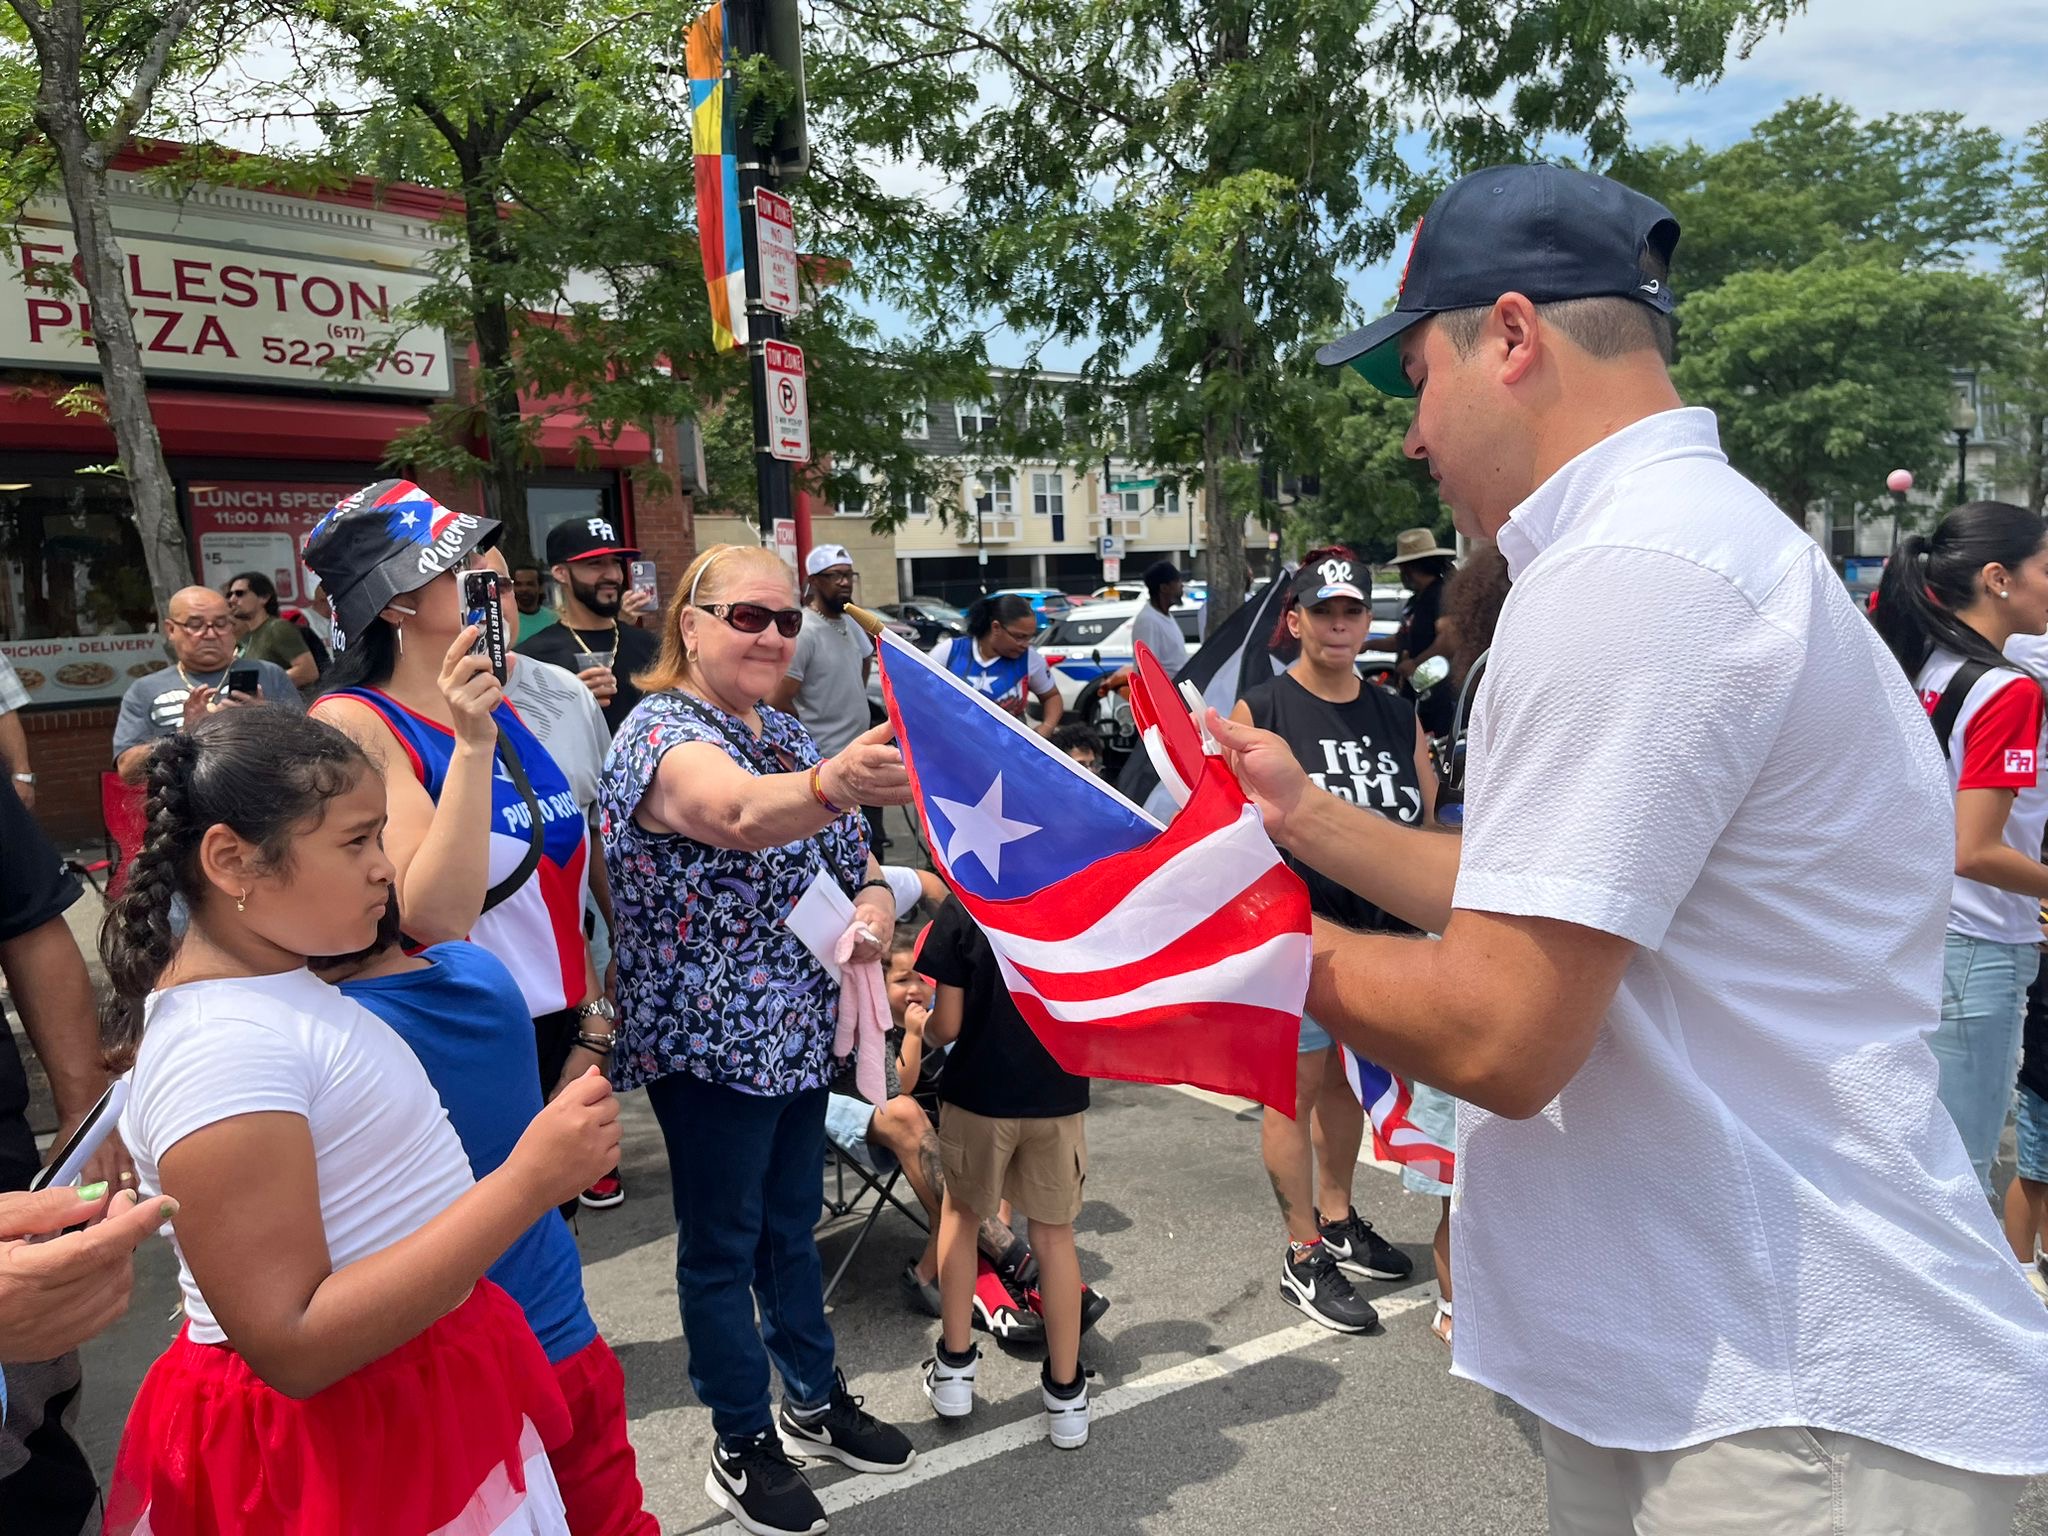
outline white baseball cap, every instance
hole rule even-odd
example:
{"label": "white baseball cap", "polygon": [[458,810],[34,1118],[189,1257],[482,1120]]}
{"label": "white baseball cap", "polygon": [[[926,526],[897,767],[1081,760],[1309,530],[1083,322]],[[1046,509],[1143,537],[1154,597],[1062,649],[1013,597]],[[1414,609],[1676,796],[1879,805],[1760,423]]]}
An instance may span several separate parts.
{"label": "white baseball cap", "polygon": [[843,545],[825,544],[814,547],[806,559],[805,570],[807,575],[814,576],[829,568],[840,565],[849,566],[853,564],[851,555]]}

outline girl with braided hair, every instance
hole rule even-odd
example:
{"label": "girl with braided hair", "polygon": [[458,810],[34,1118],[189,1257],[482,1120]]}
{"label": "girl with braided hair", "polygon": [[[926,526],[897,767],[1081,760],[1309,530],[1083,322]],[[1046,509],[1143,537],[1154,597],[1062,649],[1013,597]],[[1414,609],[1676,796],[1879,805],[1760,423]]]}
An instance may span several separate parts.
{"label": "girl with braided hair", "polygon": [[384,786],[358,746],[332,727],[279,710],[224,711],[158,745],[147,764],[147,839],[100,934],[113,994],[104,1019],[110,1057],[133,1071],[121,1128],[145,1190],[172,1195],[186,1326],[149,1372],[131,1411],[109,1494],[107,1532],[171,1536],[285,1536],[343,1531],[395,1536],[555,1536],[567,1530],[546,1453],[572,1430],[555,1375],[515,1303],[483,1278],[486,1268],[533,1223],[613,1164],[620,1143],[615,1099],[595,1072],[571,1085],[534,1119],[503,1166],[477,1181],[422,1067],[390,1028],[307,970],[307,957],[361,951],[375,939],[394,875],[383,846]]}

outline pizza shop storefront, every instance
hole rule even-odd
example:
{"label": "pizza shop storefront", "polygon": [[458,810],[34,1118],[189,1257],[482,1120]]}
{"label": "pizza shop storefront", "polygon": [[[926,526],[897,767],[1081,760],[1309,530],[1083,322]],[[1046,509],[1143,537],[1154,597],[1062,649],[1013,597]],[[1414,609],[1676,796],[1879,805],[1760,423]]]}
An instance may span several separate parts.
{"label": "pizza shop storefront", "polygon": [[[303,601],[307,582],[297,554],[305,532],[342,495],[391,472],[382,462],[393,438],[428,421],[428,406],[465,386],[468,363],[439,332],[412,328],[403,338],[404,365],[342,388],[321,369],[325,358],[388,332],[384,314],[419,291],[442,199],[426,189],[389,188],[313,198],[236,189],[189,188],[175,200],[131,175],[117,176],[116,209],[155,417],[200,582],[219,588],[241,570],[270,574],[286,605]],[[60,844],[95,843],[101,835],[100,774],[110,766],[114,708],[131,680],[169,664],[110,429],[98,415],[67,413],[58,396],[98,374],[80,291],[47,281],[47,269],[70,263],[73,247],[61,209],[32,203],[15,233],[20,244],[0,274],[0,647],[30,694],[26,723],[40,821]],[[669,504],[636,507],[628,469],[654,452],[644,432],[599,444],[571,412],[548,421],[526,512],[535,549],[558,520],[600,514],[634,527],[656,548],[687,542],[687,509]],[[449,504],[480,511],[475,487],[426,481]]]}

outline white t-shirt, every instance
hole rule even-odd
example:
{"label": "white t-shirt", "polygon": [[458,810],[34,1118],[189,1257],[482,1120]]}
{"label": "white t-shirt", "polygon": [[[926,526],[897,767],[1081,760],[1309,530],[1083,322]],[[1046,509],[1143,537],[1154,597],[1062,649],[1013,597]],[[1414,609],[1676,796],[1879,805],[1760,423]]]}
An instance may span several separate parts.
{"label": "white t-shirt", "polygon": [[1177,619],[1149,603],[1136,615],[1133,624],[1133,644],[1143,643],[1152,651],[1170,677],[1176,674],[1187,658],[1187,647]]}
{"label": "white t-shirt", "polygon": [[[1987,671],[1974,682],[1955,719],[1949,741],[1949,773],[1952,790],[1991,788],[2015,791],[2002,840],[2031,860],[2041,858],[2044,830],[2048,830],[2048,783],[2041,782],[2039,771],[2043,744],[2043,691],[2040,682],[2014,668]],[[1947,931],[1962,936],[2014,946],[2041,943],[2037,898],[1955,876]],[[1937,647],[1915,681],[1923,705],[1932,717],[1963,658]]]}
{"label": "white t-shirt", "polygon": [[[150,995],[146,1005],[147,1022],[120,1128],[145,1194],[161,1193],[160,1160],[179,1140],[208,1126],[243,1114],[278,1111],[301,1115],[309,1124],[315,1153],[322,1221],[334,1270],[386,1248],[442,1212],[474,1183],[468,1159],[419,1060],[388,1025],[304,969],[258,978],[190,983]],[[216,1344],[225,1340],[179,1249],[179,1281],[194,1341]]]}
{"label": "white t-shirt", "polygon": [[1906,679],[1811,539],[1725,463],[1710,411],[1656,414],[1578,455],[1518,508],[1498,539],[1512,573],[1471,740],[1458,908],[1562,920],[1625,937],[1638,946],[1585,1063],[1541,1114],[1516,1122],[1461,1104],[1454,1228],[1459,1304],[1454,1370],[1602,1446],[1663,1451],[1767,1425],[1842,1430],[1956,1467],[2010,1475],[2048,1471],[2048,1319],[1999,1234],[1937,1088],[1926,1036],[1938,1023],[1953,854],[1951,790],[1924,713]]}
{"label": "white t-shirt", "polygon": [[596,698],[575,674],[555,664],[522,655],[508,659],[509,671],[503,694],[564,773],[577,806],[588,813],[596,798],[598,782],[610,743],[610,732]]}

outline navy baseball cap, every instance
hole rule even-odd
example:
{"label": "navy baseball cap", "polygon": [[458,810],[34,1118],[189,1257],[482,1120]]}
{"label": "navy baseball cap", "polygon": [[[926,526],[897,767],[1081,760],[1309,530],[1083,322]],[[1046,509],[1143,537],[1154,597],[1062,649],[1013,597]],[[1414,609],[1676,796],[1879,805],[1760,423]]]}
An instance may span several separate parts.
{"label": "navy baseball cap", "polygon": [[396,598],[419,589],[447,571],[458,569],[472,552],[494,545],[502,529],[498,520],[448,509],[411,481],[387,478],[365,487],[342,500],[313,527],[305,541],[303,558],[329,596],[334,630],[333,649],[343,649],[349,637],[360,636],[383,609]]}
{"label": "navy baseball cap", "polygon": [[[1472,173],[1452,184],[1431,206],[1416,227],[1393,313],[1317,350],[1316,360],[1327,367],[1348,363],[1382,393],[1405,398],[1415,393],[1401,366],[1397,339],[1430,314],[1493,305],[1504,293],[1517,292],[1537,303],[1606,296],[1628,297],[1668,315],[1674,305],[1667,271],[1681,231],[1668,208],[1612,179],[1554,164],[1500,165]],[[1644,272],[1644,255],[1655,257],[1654,272]]]}

